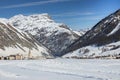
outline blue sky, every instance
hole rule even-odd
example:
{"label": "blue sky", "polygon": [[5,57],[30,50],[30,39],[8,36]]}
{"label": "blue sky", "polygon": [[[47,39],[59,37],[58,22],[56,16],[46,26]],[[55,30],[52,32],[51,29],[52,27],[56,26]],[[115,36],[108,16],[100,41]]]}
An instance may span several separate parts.
{"label": "blue sky", "polygon": [[15,15],[20,14],[28,15],[32,14],[47,13],[57,22],[65,23],[66,24],[71,28],[77,30],[81,29],[90,28],[92,27],[99,21],[103,18],[117,10],[120,9],[120,0],[0,0],[0,17],[5,18],[9,18]]}

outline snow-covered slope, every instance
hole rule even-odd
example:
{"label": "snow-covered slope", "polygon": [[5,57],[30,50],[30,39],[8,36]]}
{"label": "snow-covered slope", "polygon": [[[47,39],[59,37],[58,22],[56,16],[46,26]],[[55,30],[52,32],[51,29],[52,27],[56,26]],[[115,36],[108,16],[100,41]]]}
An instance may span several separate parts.
{"label": "snow-covered slope", "polygon": [[[88,47],[90,51],[91,51],[93,50],[89,48],[92,48],[95,49],[99,47],[97,46],[102,46],[111,44],[112,43],[117,43],[115,42],[120,41],[120,10],[117,10],[117,11],[111,14],[105,18],[103,19],[95,25],[92,29],[88,31],[81,37],[68,47],[64,52],[64,53],[68,53],[70,52],[78,49],[79,52],[79,48],[81,49],[83,47],[87,46],[86,48]],[[95,48],[91,46],[92,47],[89,47],[91,45],[96,45],[97,47]],[[117,52],[118,50],[116,49],[116,53],[119,53]],[[100,52],[94,52],[98,54]],[[114,52],[110,52],[113,53],[114,55]],[[120,45],[119,43],[118,45]]]}
{"label": "snow-covered slope", "polygon": [[120,51],[119,53],[120,49],[120,41],[116,42],[115,42],[105,45],[101,46],[91,45],[84,47],[81,48],[67,54],[62,57],[70,57],[68,58],[75,57],[90,57],[103,56],[107,56],[111,55],[112,56],[116,56],[120,55]]}
{"label": "snow-covered slope", "polygon": [[115,34],[119,29],[120,31],[120,23],[118,23],[118,25],[106,36],[108,36]]}
{"label": "snow-covered slope", "polygon": [[54,55],[60,55],[61,51],[67,47],[73,42],[77,39],[78,39],[79,35],[78,35],[68,28],[65,24],[59,23],[54,22],[48,14],[36,14],[27,16],[21,15],[17,15],[9,19],[9,22],[16,27],[24,31],[32,34],[35,39],[39,41],[39,42],[43,44],[51,50]]}
{"label": "snow-covered slope", "polygon": [[23,56],[27,57],[29,52],[30,51],[31,51],[31,55],[34,57],[49,57],[52,55],[48,52],[50,52],[48,49],[41,44],[40,44],[30,35],[17,29],[11,25],[9,24],[8,20],[4,19],[0,19],[0,57],[3,56],[7,56],[15,54],[23,54]]}

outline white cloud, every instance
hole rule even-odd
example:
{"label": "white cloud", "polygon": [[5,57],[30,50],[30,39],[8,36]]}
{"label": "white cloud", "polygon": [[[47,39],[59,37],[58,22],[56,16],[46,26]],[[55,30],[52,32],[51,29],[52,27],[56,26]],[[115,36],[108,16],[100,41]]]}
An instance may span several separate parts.
{"label": "white cloud", "polygon": [[64,16],[62,17],[67,16],[87,16],[95,14],[92,12],[67,12],[65,13],[59,14],[51,15],[57,17],[61,17]]}
{"label": "white cloud", "polygon": [[104,18],[104,16],[88,16],[90,17],[83,18],[79,18],[79,20],[100,20]]}
{"label": "white cloud", "polygon": [[94,16],[81,17],[75,17],[71,18],[67,17],[69,18],[57,19],[59,21],[65,20],[63,21],[69,21],[72,22],[70,21],[74,22],[72,21],[76,22],[77,20],[77,22],[84,21],[99,21],[105,17],[106,16],[102,16],[100,15],[96,16],[92,15]]}
{"label": "white cloud", "polygon": [[71,0],[45,0],[43,1],[33,2],[20,4],[16,4],[0,7],[3,8],[12,8],[25,7],[31,6],[40,5],[52,3],[62,2],[69,1]]}

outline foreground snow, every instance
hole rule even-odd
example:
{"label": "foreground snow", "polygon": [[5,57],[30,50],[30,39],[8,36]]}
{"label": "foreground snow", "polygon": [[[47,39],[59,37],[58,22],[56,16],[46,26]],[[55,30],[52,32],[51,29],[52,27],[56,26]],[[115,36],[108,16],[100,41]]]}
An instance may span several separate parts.
{"label": "foreground snow", "polygon": [[46,60],[33,60],[23,61],[25,60],[17,61],[0,61],[0,80],[119,80],[120,78],[120,60],[99,60],[91,59],[85,60],[78,59],[80,60],[74,59],[50,59]]}

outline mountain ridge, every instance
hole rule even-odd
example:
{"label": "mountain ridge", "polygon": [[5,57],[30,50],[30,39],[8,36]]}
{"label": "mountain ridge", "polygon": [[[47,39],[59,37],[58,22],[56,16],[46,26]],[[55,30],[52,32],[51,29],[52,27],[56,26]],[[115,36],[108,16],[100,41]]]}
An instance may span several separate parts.
{"label": "mountain ridge", "polygon": [[9,19],[9,22],[14,26],[19,29],[24,31],[28,33],[31,33],[34,38],[44,45],[49,49],[52,51],[53,55],[60,55],[63,50],[64,49],[77,39],[79,38],[79,35],[75,33],[73,32],[75,31],[73,31],[67,27],[68,26],[62,23],[57,23],[53,20],[51,18],[48,14],[35,14],[33,15],[26,16],[22,15],[17,15]]}
{"label": "mountain ridge", "polygon": [[[91,30],[87,31],[84,35],[74,42],[66,49],[63,51],[63,55],[67,53],[73,52],[77,50],[78,48],[78,50],[84,47],[85,49],[87,46],[91,46],[92,48],[92,45],[96,46],[98,48],[105,45],[108,45],[114,42],[115,43],[119,41],[120,41],[120,36],[119,38],[120,34],[120,9],[111,14],[106,17],[97,23]],[[91,51],[90,48],[86,48],[90,50],[88,51]],[[120,53],[115,52],[118,54]]]}

